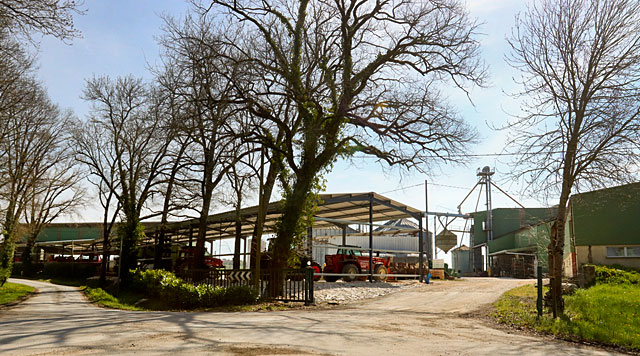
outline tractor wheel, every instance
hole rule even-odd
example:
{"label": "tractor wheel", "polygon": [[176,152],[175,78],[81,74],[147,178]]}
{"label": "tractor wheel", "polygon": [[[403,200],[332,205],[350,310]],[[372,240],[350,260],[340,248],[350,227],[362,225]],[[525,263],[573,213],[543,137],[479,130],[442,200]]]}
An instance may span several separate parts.
{"label": "tractor wheel", "polygon": [[388,272],[385,266],[383,265],[377,265],[374,269],[374,274],[384,275],[382,276],[374,276],[375,280],[380,281],[386,281]]}
{"label": "tractor wheel", "polygon": [[324,278],[326,282],[335,282],[341,277],[335,276],[326,276],[322,277]]}
{"label": "tractor wheel", "polygon": [[313,262],[311,266],[314,270],[314,281],[317,281],[321,279],[321,276],[319,275],[322,271],[320,266],[318,263],[314,262]]}
{"label": "tractor wheel", "polygon": [[344,274],[348,274],[349,275],[345,276],[342,277],[345,282],[352,282],[354,281],[359,277],[355,276],[359,272],[357,266],[353,264],[346,264],[342,269],[342,273]]}

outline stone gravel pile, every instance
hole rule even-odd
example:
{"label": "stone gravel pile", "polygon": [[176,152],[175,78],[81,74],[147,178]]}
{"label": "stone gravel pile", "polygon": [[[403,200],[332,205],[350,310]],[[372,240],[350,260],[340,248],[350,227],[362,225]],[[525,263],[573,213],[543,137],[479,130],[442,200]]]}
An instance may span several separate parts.
{"label": "stone gravel pile", "polygon": [[347,282],[337,281],[339,282],[325,282],[322,281],[314,283],[314,296],[316,303],[320,302],[325,302],[331,304],[346,304],[360,300],[374,298],[396,292],[406,289],[415,287],[420,285],[417,281],[381,282],[377,282],[371,283],[363,281]]}

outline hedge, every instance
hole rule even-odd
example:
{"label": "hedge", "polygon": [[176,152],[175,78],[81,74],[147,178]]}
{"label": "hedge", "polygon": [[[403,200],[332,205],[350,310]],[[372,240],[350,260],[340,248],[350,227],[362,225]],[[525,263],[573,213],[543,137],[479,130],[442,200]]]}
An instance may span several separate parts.
{"label": "hedge", "polygon": [[640,285],[640,273],[631,271],[627,271],[615,268],[604,266],[595,266],[596,280],[598,283],[621,284],[631,284]]}
{"label": "hedge", "polygon": [[209,308],[213,307],[233,305],[243,305],[255,303],[257,296],[256,292],[251,288],[247,286],[222,288],[203,284],[199,285],[195,285],[188,283],[177,277],[173,273],[163,270],[131,270],[132,279],[131,288],[138,291],[143,292],[153,297],[159,298],[172,307],[183,309]]}

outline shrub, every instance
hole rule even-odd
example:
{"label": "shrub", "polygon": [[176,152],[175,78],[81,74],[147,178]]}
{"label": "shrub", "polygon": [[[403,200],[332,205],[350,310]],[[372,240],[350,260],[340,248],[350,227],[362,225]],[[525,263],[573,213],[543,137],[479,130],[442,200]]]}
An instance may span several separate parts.
{"label": "shrub", "polygon": [[151,296],[162,299],[166,303],[172,307],[185,309],[206,308],[231,305],[242,305],[254,303],[257,299],[257,295],[253,289],[248,287],[231,287],[225,288],[212,286],[203,284],[199,285],[195,285],[188,283],[177,277],[173,273],[162,270],[148,270],[144,271],[138,270],[132,271],[132,282],[131,287],[139,291],[142,291]]}
{"label": "shrub", "polygon": [[633,284],[640,285],[640,273],[631,271],[627,271],[615,268],[604,266],[595,266],[596,279],[597,283],[622,284]]}

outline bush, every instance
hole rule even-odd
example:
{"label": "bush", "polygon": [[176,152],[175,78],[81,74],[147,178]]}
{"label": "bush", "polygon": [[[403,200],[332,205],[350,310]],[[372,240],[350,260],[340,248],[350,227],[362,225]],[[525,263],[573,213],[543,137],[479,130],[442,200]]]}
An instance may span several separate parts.
{"label": "bush", "polygon": [[154,297],[159,298],[172,307],[185,309],[206,308],[233,305],[244,305],[253,303],[257,300],[257,296],[254,290],[249,287],[231,287],[225,288],[212,286],[203,284],[199,285],[195,285],[188,283],[177,277],[173,273],[162,270],[131,271],[132,275],[132,288]]}
{"label": "bush", "polygon": [[15,262],[14,261],[13,266],[11,273],[11,277],[18,278],[22,277],[23,266],[22,262]]}
{"label": "bush", "polygon": [[54,278],[85,279],[97,275],[99,264],[80,263],[70,262],[51,262],[44,264],[43,273],[43,277]]}
{"label": "bush", "polygon": [[597,283],[618,284],[631,284],[640,285],[640,273],[631,271],[626,271],[621,269],[613,268],[605,266],[595,266],[596,280]]}

